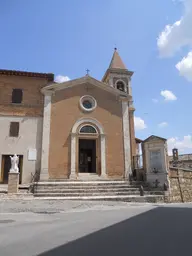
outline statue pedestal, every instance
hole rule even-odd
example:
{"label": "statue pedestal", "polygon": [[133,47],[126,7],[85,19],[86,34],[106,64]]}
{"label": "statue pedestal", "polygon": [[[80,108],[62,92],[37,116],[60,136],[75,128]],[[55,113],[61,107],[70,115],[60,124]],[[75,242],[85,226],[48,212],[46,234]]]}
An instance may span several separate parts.
{"label": "statue pedestal", "polygon": [[16,194],[18,193],[19,181],[19,173],[17,172],[9,172],[8,181],[8,194]]}

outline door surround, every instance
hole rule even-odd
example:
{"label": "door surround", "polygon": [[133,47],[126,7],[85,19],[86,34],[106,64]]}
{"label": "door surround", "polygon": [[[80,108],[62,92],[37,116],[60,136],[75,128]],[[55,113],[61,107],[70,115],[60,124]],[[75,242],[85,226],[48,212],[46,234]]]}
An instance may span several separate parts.
{"label": "door surround", "polygon": [[[101,172],[100,177],[102,178],[106,178],[106,138],[103,127],[102,126],[98,120],[91,118],[80,118],[80,119],[76,121],[72,128],[71,135],[71,168],[70,179],[77,179],[78,177],[78,171],[77,173],[78,167],[78,154],[79,154],[78,150],[79,146],[78,143],[80,136],[81,138],[92,139],[96,139],[97,141],[97,148],[98,148],[100,152],[96,152],[100,155],[101,159],[101,168],[100,166]],[[96,133],[87,133],[83,134],[79,132],[82,127],[87,126],[85,125],[92,126],[96,131]],[[97,165],[97,169],[99,169],[98,167]]]}

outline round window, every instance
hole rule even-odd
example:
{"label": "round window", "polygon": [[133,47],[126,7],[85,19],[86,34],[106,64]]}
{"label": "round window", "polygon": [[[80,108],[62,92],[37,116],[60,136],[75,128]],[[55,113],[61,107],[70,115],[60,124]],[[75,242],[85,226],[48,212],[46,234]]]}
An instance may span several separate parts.
{"label": "round window", "polygon": [[87,95],[83,96],[80,100],[80,106],[82,109],[83,110],[88,112],[92,111],[96,108],[97,104],[95,99],[91,96]]}
{"label": "round window", "polygon": [[92,107],[92,102],[88,100],[84,100],[82,103],[84,107],[84,108],[89,109],[93,108]]}

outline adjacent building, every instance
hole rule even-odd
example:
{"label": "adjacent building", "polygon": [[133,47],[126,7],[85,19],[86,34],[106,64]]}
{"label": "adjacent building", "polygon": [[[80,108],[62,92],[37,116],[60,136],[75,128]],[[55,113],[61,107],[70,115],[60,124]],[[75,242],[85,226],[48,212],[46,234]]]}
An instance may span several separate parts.
{"label": "adjacent building", "polygon": [[0,179],[0,183],[7,183],[8,179],[8,174],[10,167],[10,156],[15,153],[19,155],[20,159],[19,168],[20,166],[20,183],[29,183],[34,173],[40,171],[42,140],[43,113],[44,105],[44,97],[41,92],[42,88],[54,80],[53,74],[47,74],[27,72],[6,70],[0,70],[0,172],[1,170]]}

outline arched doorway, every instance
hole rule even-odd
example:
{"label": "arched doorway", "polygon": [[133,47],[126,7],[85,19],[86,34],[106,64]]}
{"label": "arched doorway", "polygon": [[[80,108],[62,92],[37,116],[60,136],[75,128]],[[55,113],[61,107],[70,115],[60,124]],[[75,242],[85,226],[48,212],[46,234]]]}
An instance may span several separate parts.
{"label": "arched doorway", "polygon": [[71,171],[70,178],[75,179],[82,174],[96,174],[99,176],[106,177],[106,165],[105,146],[106,148],[105,141],[105,136],[102,125],[95,119],[89,118],[85,118],[87,119],[82,118],[77,121],[74,125],[72,129],[71,138]]}
{"label": "arched doorway", "polygon": [[100,150],[99,145],[99,134],[97,130],[93,125],[89,124],[83,124],[83,125],[79,127],[78,140],[78,153],[79,151],[78,158],[78,162],[77,160],[78,167],[77,169],[78,173],[95,173],[100,174],[99,172],[98,159],[98,155]]}

